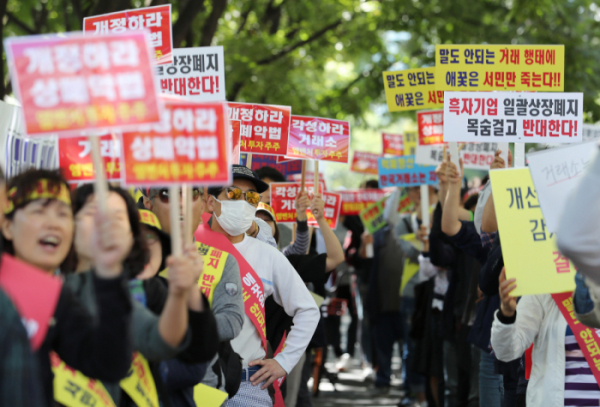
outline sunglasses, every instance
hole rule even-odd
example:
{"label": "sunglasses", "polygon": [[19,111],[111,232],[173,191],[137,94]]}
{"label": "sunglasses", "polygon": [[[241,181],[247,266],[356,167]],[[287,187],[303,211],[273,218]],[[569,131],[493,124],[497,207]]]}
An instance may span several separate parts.
{"label": "sunglasses", "polygon": [[258,205],[261,200],[261,196],[258,192],[254,191],[250,191],[244,192],[240,189],[236,187],[229,187],[222,189],[226,192],[228,200],[240,200],[243,196],[246,201],[252,205]]}
{"label": "sunglasses", "polygon": [[[169,203],[169,190],[167,189],[163,189],[159,190],[157,195],[161,202],[166,204]],[[201,188],[193,188],[192,191],[192,201],[197,201],[203,194],[203,189]],[[180,189],[180,197],[182,193]]]}

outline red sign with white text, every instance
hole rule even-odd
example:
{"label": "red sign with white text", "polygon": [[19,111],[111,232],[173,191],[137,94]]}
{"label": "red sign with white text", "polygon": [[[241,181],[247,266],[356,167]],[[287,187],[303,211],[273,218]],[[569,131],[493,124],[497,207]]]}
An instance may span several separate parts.
{"label": "red sign with white text", "polygon": [[241,122],[238,120],[230,120],[230,128],[231,136],[232,144],[231,142],[232,150],[232,163],[236,164],[240,162],[240,134]]}
{"label": "red sign with white text", "polygon": [[419,135],[418,144],[421,145],[443,144],[443,129],[444,125],[443,120],[443,110],[436,110],[434,111],[423,111],[417,112],[418,129]]}
{"label": "red sign with white text", "polygon": [[[314,172],[309,171],[305,171],[305,183],[314,183]],[[321,191],[327,190],[326,186],[325,177],[323,173],[319,172],[319,183],[321,186]],[[292,181],[297,182],[301,182],[301,173],[296,173],[298,174],[294,174],[290,177]]]}
{"label": "red sign with white text", "polygon": [[166,102],[161,124],[137,131],[123,134],[123,182],[127,185],[145,186],[174,184],[211,185],[227,185],[231,183],[230,160],[229,123],[226,104],[217,102],[209,103],[199,103],[176,100],[163,96]]}
{"label": "red sign with white text", "polygon": [[382,133],[383,149],[383,154],[388,154],[396,156],[400,156],[404,155],[404,148],[403,135],[399,134]]}
{"label": "red sign with white text", "polygon": [[286,156],[292,158],[308,159],[348,163],[349,159],[350,131],[350,124],[346,121],[293,115],[290,130],[290,137],[289,144]]}
{"label": "red sign with white text", "polygon": [[376,154],[365,152],[356,151],[355,150],[351,167],[351,171],[361,173],[378,175],[378,160],[381,156]]}
{"label": "red sign with white text", "polygon": [[41,36],[13,37],[6,40],[7,57],[14,89],[23,107],[26,124],[26,131],[29,136],[39,136],[55,134],[62,136],[78,136],[84,131],[120,129],[158,122],[160,111],[147,33],[139,31],[122,34],[87,36],[80,34],[66,34],[62,36],[45,37]]}
{"label": "red sign with white text", "polygon": [[361,211],[384,198],[387,192],[386,190],[380,189],[362,189],[360,190],[347,190],[339,192],[342,198],[341,215],[359,215]]}
{"label": "red sign with white text", "polygon": [[[59,166],[60,170],[68,182],[83,182],[87,181],[92,182],[95,180],[95,173],[91,153],[91,143],[88,137],[75,137],[71,138],[62,138],[58,140]],[[100,137],[100,151],[106,173],[106,179],[110,181],[119,181],[121,177],[120,171],[121,165],[120,159],[121,155],[121,140],[115,134],[108,134]]]}
{"label": "red sign with white text", "polygon": [[[300,183],[271,183],[271,206],[275,213],[277,223],[296,223],[296,218],[295,200],[300,190]],[[340,193],[324,192],[321,189],[322,198],[325,203],[324,216],[332,230],[336,228],[341,210],[341,197]],[[307,211],[308,225],[318,227],[317,221],[310,211]],[[305,183],[306,190],[311,199],[314,193],[314,183]]]}
{"label": "red sign with white text", "polygon": [[151,44],[155,52],[157,64],[165,64],[173,62],[173,56],[171,10],[171,4],[134,9],[84,18],[84,32],[89,34],[96,35],[142,30],[147,29],[150,33]]}
{"label": "red sign with white text", "polygon": [[230,120],[241,120],[240,137],[240,144],[241,152],[254,153],[268,155],[283,155],[287,152],[290,125],[291,111],[291,107],[285,106],[253,104],[239,103],[228,103]]}

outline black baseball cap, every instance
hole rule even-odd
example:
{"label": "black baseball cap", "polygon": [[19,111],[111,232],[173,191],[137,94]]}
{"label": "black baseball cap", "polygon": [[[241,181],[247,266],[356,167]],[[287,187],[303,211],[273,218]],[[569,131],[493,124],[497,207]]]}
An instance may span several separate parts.
{"label": "black baseball cap", "polygon": [[[246,179],[252,182],[255,186],[257,192],[260,193],[265,192],[269,188],[268,184],[261,180],[257,174],[257,173],[246,167],[238,164],[232,164],[232,173],[233,179]],[[209,194],[214,195],[218,195],[222,189],[222,187],[210,187],[208,190]]]}

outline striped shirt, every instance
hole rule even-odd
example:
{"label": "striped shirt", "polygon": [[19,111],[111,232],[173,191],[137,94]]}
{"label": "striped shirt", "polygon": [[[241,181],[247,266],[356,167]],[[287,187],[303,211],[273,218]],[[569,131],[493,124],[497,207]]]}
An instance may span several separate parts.
{"label": "striped shirt", "polygon": [[588,363],[585,358],[570,327],[567,326],[565,342],[565,398],[564,403],[565,407],[572,406],[598,406],[600,401],[600,389],[590,368]]}

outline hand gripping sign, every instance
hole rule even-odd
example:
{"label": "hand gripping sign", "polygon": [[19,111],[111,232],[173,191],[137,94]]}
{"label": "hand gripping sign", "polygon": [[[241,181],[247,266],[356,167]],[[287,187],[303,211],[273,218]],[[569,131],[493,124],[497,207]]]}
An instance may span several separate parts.
{"label": "hand gripping sign", "polygon": [[148,34],[142,30],[120,34],[107,34],[95,36],[85,36],[81,34],[67,34],[49,37],[45,36],[12,37],[5,41],[8,63],[15,92],[23,107],[27,135],[40,136],[55,134],[62,136],[80,136],[82,131],[107,131],[136,127],[141,124],[157,123],[160,118],[159,104],[153,71],[153,59],[150,51]]}
{"label": "hand gripping sign", "polygon": [[157,64],[165,64],[173,62],[173,56],[171,12],[171,4],[134,9],[84,18],[84,30],[85,34],[100,35],[111,33],[118,33],[130,31],[137,31],[147,29],[150,33],[150,39],[154,52]]}

